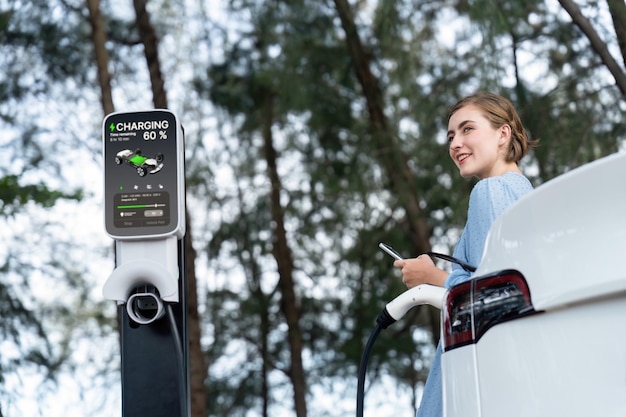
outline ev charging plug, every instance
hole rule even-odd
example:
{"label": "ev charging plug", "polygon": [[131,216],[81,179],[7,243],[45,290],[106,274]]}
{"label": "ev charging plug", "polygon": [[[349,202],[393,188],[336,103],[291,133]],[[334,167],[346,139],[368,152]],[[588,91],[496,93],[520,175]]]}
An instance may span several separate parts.
{"label": "ev charging plug", "polygon": [[412,307],[419,305],[428,304],[439,309],[443,308],[442,307],[446,291],[444,287],[435,286],[427,284],[422,284],[408,290],[398,296],[387,304],[377,319],[377,323],[384,329],[403,317]]}
{"label": "ev charging plug", "polygon": [[364,407],[364,394],[366,370],[369,357],[373,348],[373,344],[381,330],[386,328],[400,319],[413,307],[419,305],[428,304],[439,309],[443,306],[446,288],[426,284],[422,284],[412,288],[399,295],[385,306],[376,320],[376,327],[370,335],[363,354],[359,368],[357,391],[357,406],[356,413],[357,417],[363,417]]}

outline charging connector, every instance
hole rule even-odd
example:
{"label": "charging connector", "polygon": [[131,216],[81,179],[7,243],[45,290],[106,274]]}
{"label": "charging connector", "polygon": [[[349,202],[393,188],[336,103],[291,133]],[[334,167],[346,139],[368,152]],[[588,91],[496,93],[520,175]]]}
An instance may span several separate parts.
{"label": "charging connector", "polygon": [[165,310],[163,302],[158,294],[154,291],[149,291],[148,287],[146,287],[145,291],[141,292],[139,290],[128,298],[126,305],[126,309],[129,316],[133,321],[139,324],[149,324],[159,319],[164,316]]}
{"label": "charging connector", "polygon": [[381,312],[376,320],[376,327],[371,333],[362,356],[359,369],[357,389],[357,406],[356,413],[357,417],[363,417],[365,379],[366,375],[367,364],[375,341],[382,329],[386,328],[400,319],[412,308],[418,305],[429,304],[441,310],[446,292],[446,288],[426,284],[422,284],[406,291],[387,304]]}

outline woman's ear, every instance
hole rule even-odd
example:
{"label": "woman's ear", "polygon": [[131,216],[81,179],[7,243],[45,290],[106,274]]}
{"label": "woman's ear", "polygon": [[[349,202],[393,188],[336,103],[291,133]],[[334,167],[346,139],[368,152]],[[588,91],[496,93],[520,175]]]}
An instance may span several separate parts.
{"label": "woman's ear", "polygon": [[499,145],[504,145],[508,143],[511,137],[511,127],[509,124],[505,124],[500,127],[500,133],[499,142],[498,140]]}

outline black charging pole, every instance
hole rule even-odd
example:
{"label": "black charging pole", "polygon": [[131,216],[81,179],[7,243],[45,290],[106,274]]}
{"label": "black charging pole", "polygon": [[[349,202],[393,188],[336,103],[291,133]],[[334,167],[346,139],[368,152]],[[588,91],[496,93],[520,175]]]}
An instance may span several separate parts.
{"label": "black charging pole", "polygon": [[[179,266],[181,275],[179,281],[180,302],[171,305],[177,332],[173,333],[168,311],[166,316],[148,325],[138,325],[131,320],[124,306],[120,306],[122,402],[122,417],[186,417],[190,416],[188,335],[187,314],[187,283],[185,269],[184,240],[179,240]],[[180,350],[176,347],[175,342],[180,346]],[[182,357],[176,352],[182,352]]]}

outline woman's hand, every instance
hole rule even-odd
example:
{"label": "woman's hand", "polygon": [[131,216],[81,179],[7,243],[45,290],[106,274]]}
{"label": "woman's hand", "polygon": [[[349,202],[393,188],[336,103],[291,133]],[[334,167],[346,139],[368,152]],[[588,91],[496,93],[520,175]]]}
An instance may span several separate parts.
{"label": "woman's hand", "polygon": [[401,269],[403,282],[408,288],[412,288],[418,285],[425,284],[429,284],[443,287],[448,273],[436,267],[432,259],[427,255],[421,255],[416,258],[397,260],[394,262],[393,266]]}

